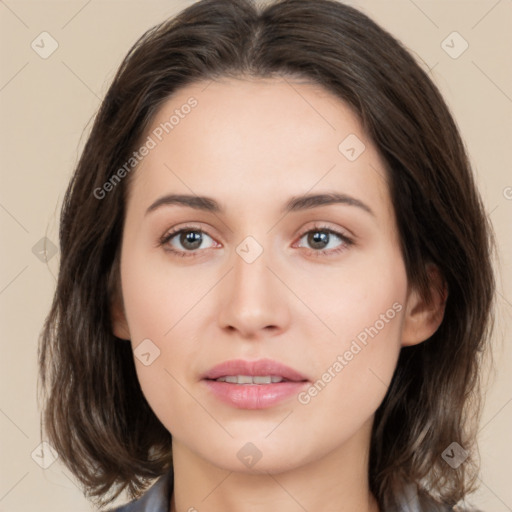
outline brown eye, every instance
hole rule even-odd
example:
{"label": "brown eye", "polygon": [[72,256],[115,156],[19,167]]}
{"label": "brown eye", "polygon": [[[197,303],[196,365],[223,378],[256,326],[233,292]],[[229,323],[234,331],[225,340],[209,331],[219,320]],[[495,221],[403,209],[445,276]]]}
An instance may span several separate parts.
{"label": "brown eye", "polygon": [[183,256],[195,256],[199,249],[207,249],[213,246],[213,244],[204,248],[202,245],[208,239],[213,240],[210,236],[201,229],[193,228],[183,228],[167,234],[161,239],[160,244],[165,247],[165,249]]}
{"label": "brown eye", "polygon": [[323,231],[310,231],[307,235],[307,241],[310,246],[315,249],[324,249],[329,243],[333,234]]}
{"label": "brown eye", "polygon": [[348,248],[353,242],[350,238],[330,228],[324,227],[317,227],[306,232],[301,236],[300,240],[305,239],[307,248],[317,255],[332,254],[338,253]]}
{"label": "brown eye", "polygon": [[203,240],[202,232],[196,231],[181,231],[178,237],[179,243],[186,249],[191,250],[199,249]]}

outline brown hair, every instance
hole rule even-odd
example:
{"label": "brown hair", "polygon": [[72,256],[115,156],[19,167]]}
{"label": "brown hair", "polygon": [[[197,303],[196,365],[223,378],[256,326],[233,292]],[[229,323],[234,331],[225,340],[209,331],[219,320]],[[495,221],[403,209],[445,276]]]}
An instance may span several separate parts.
{"label": "brown hair", "polygon": [[[171,436],[151,410],[139,387],[130,345],[113,336],[109,309],[119,280],[119,253],[129,179],[121,180],[104,200],[95,194],[129,158],[160,106],[178,89],[197,81],[226,77],[296,76],[324,86],[353,108],[386,163],[391,197],[394,205],[409,282],[428,298],[427,262],[438,266],[449,290],[444,319],[436,333],[424,343],[402,349],[389,391],[376,414],[371,442],[369,484],[381,507],[394,504],[407,483],[416,483],[425,494],[452,506],[474,487],[476,472],[474,441],[480,402],[480,369],[483,351],[492,331],[491,311],[495,287],[492,265],[493,235],[476,188],[469,161],[456,126],[436,86],[399,42],[358,10],[332,0],[278,0],[260,8],[249,0],[202,0],[143,34],[125,57],[102,103],[64,199],[60,224],[61,261],[55,297],[41,336],[40,355],[41,382],[44,393],[43,424],[53,447],[91,495],[105,504],[126,488],[135,497],[149,481],[172,467]],[[454,441],[470,452],[470,458],[453,470],[440,455]]]}

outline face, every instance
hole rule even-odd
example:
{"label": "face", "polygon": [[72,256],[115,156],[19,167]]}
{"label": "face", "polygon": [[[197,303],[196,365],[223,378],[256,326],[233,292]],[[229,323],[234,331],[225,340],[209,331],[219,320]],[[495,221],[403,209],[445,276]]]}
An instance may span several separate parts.
{"label": "face", "polygon": [[281,471],[315,461],[325,455],[367,445],[373,415],[387,391],[405,335],[406,318],[411,299],[383,162],[352,111],[338,98],[314,84],[276,78],[220,81],[190,85],[176,93],[159,111],[145,137],[147,150],[130,183],[121,254],[121,279],[124,316],[114,322],[116,335],[132,340],[137,373],[142,390],[154,412],[179,445],[212,464],[233,471],[251,471],[249,457],[258,457],[257,470]]}

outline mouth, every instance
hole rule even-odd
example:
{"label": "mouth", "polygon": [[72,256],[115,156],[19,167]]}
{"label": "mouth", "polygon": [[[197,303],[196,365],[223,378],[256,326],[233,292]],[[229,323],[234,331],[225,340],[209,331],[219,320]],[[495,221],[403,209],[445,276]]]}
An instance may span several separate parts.
{"label": "mouth", "polygon": [[252,385],[275,384],[283,382],[305,382],[309,379],[296,370],[279,362],[268,359],[261,359],[256,361],[234,360],[230,360],[215,366],[202,376],[202,379],[242,385]]}
{"label": "mouth", "polygon": [[271,407],[300,392],[310,382],[308,378],[297,371],[279,362],[267,359],[262,359],[255,361],[231,360],[216,366],[211,369],[202,376],[202,380],[215,398],[233,407],[240,409],[262,409]]}
{"label": "mouth", "polygon": [[[236,376],[225,376],[215,379],[216,382],[226,382],[230,384],[247,385],[252,385],[273,384],[283,382],[291,382],[283,377],[277,376],[264,376],[238,375]],[[213,380],[212,378],[207,380]]]}

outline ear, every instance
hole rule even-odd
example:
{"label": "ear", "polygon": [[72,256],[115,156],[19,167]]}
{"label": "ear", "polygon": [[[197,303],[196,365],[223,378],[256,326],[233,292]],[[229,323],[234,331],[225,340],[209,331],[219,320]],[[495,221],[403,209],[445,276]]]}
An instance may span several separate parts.
{"label": "ear", "polygon": [[410,346],[418,344],[430,338],[436,331],[443,320],[448,293],[447,286],[441,273],[436,265],[430,262],[427,266],[428,283],[432,299],[428,302],[422,298],[416,289],[411,289],[408,296],[402,331],[402,346]]}
{"label": "ear", "polygon": [[124,309],[120,279],[119,257],[117,256],[111,269],[110,270],[108,278],[108,292],[110,299],[110,304],[109,304],[111,324],[113,334],[118,338],[125,340],[130,340],[131,337]]}
{"label": "ear", "polygon": [[116,299],[111,303],[110,310],[111,322],[113,334],[118,338],[125,340],[130,340],[131,338],[128,325],[125,314],[123,305],[120,303],[121,301]]}

